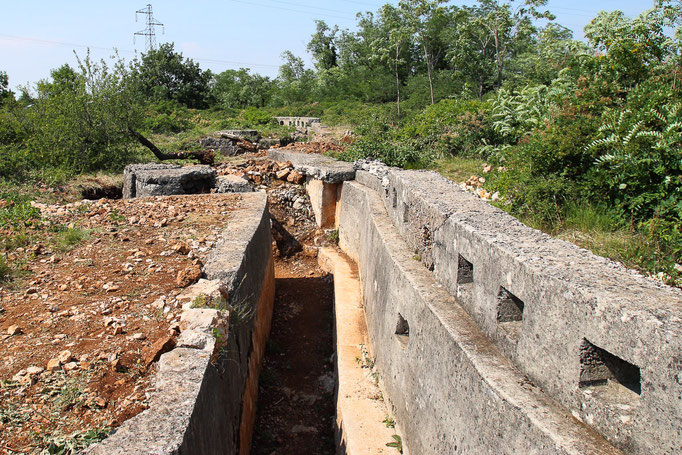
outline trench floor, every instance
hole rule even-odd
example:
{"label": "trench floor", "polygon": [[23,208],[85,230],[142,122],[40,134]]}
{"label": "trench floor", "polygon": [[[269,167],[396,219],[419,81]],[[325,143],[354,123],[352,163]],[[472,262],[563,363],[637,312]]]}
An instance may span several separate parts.
{"label": "trench floor", "polygon": [[333,424],[335,418],[333,357],[333,277],[320,270],[316,259],[300,253],[290,258],[277,260],[275,265],[276,283],[276,294],[272,326],[260,379],[256,421],[253,436],[251,453],[255,455],[331,454],[335,453]]}

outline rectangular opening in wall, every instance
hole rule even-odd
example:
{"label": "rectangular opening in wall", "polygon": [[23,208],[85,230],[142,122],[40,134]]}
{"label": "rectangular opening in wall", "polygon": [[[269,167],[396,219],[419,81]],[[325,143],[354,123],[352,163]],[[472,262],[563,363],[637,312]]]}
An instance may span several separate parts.
{"label": "rectangular opening in wall", "polygon": [[458,265],[457,284],[466,284],[473,283],[473,273],[474,267],[472,263],[467,260],[460,254],[458,256]]}
{"label": "rectangular opening in wall", "polygon": [[640,367],[626,361],[593,344],[584,338],[580,347],[580,363],[581,365],[579,383],[579,387],[590,387],[604,385],[613,385],[619,387],[623,387],[639,395],[641,394],[641,384]]}
{"label": "rectangular opening in wall", "polygon": [[500,286],[497,297],[497,320],[503,332],[511,341],[517,341],[521,333],[524,307],[524,302],[505,288]]}
{"label": "rectangular opening in wall", "polygon": [[457,282],[456,297],[464,304],[470,304],[472,300],[473,288],[473,279],[474,267],[472,263],[466,259],[460,254],[458,254],[458,268],[456,282]]}
{"label": "rectangular opening in wall", "polygon": [[505,288],[501,286],[497,298],[498,302],[497,311],[497,321],[500,323],[522,321],[524,306],[524,302],[510,292]]}
{"label": "rectangular opening in wall", "polygon": [[398,341],[402,344],[403,348],[405,348],[409,341],[409,325],[406,319],[399,313],[398,316],[398,320],[396,326],[395,334]]}

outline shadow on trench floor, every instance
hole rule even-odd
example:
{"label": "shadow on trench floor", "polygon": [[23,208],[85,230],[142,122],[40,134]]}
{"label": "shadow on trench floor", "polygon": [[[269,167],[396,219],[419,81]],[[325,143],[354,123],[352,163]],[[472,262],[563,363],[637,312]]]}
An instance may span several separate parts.
{"label": "shadow on trench floor", "polygon": [[276,294],[272,326],[260,379],[256,421],[253,436],[251,453],[255,455],[320,454],[326,455],[335,453],[333,424],[335,416],[335,408],[333,398],[334,387],[333,352],[333,277],[324,273],[319,267],[316,259],[298,255],[284,262],[276,262]]}

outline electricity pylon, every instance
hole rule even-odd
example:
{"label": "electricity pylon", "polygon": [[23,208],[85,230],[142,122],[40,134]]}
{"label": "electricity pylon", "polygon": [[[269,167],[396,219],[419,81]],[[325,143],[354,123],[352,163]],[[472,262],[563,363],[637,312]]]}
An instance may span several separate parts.
{"label": "electricity pylon", "polygon": [[145,8],[136,11],[136,23],[138,19],[138,14],[142,14],[146,15],[146,29],[134,33],[134,43],[135,41],[135,36],[146,36],[146,51],[149,52],[156,47],[155,26],[162,26],[162,33],[166,34],[164,24],[160,23],[157,19],[153,17],[152,6],[151,4],[147,4]]}

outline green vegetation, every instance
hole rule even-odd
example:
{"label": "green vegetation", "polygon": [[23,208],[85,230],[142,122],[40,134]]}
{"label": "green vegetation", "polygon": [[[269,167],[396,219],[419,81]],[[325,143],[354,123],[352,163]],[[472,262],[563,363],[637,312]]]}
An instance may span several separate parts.
{"label": "green vegetation", "polygon": [[384,423],[387,428],[395,428],[395,421],[392,417],[387,414],[386,413],[385,419],[381,422]]}
{"label": "green vegetation", "polygon": [[78,228],[66,228],[66,229],[58,233],[54,240],[56,248],[60,251],[68,251],[89,238],[89,232],[90,231]]}
{"label": "green vegetation", "polygon": [[73,433],[69,435],[52,438],[39,436],[40,444],[45,446],[44,453],[51,455],[69,455],[79,453],[84,449],[91,445],[101,441],[107,437],[111,433],[112,429],[107,427],[97,429],[93,429],[86,431]]}
{"label": "green vegetation", "polygon": [[[554,22],[544,0],[479,0],[468,6],[456,6],[444,0],[402,0],[359,15],[353,32],[319,21],[307,47],[315,66],[308,69],[300,57],[284,51],[278,76],[272,79],[242,69],[213,74],[176,51],[173,44],[164,44],[132,61],[94,62],[86,55],[75,69],[66,64],[52,71],[51,76],[16,95],[8,89],[8,75],[0,71],[0,182],[41,182],[54,185],[85,172],[119,172],[126,163],[153,158],[149,150],[141,145],[140,136],[148,138],[165,152],[196,151],[198,137],[222,128],[257,128],[265,134],[290,134],[271,119],[277,115],[317,116],[327,125],[354,130],[356,137],[340,159],[376,158],[398,167],[435,169],[460,182],[486,168],[484,189],[500,195],[495,204],[532,226],[576,242],[652,274],[660,274],[670,284],[680,284],[682,238],[682,83],[682,4],[671,0],[654,0],[651,9],[632,19],[619,11],[601,12],[585,27],[585,41],[574,41],[570,30]],[[0,208],[0,228],[38,221],[29,203],[0,196],[14,203]]]}
{"label": "green vegetation", "polygon": [[6,281],[10,278],[12,274],[12,270],[10,266],[6,263],[5,259],[1,256],[0,257],[0,282]]}
{"label": "green vegetation", "polygon": [[386,444],[387,447],[391,447],[396,449],[399,453],[403,454],[402,444],[402,440],[400,436],[398,435],[394,435],[392,436],[393,440],[392,442]]}

